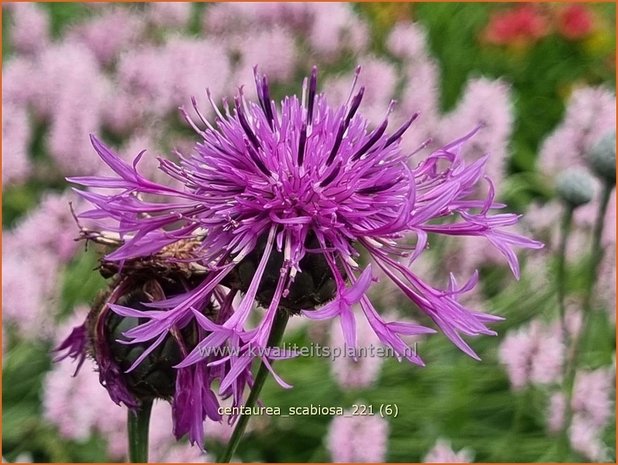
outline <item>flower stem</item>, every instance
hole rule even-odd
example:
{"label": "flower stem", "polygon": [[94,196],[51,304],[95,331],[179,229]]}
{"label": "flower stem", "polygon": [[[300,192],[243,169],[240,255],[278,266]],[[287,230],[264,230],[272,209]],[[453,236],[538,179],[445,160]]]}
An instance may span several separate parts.
{"label": "flower stem", "polygon": [[580,344],[585,339],[592,306],[593,293],[597,279],[598,269],[603,256],[602,234],[604,227],[606,213],[614,186],[605,182],[602,192],[593,230],[592,247],[586,272],[586,284],[582,307],[583,311],[581,327],[578,334],[573,335],[566,361],[567,365],[564,384],[565,397],[566,399],[564,421],[562,436],[563,449],[569,443],[568,431],[573,415],[573,410],[571,405],[577,369],[581,357],[580,350]]}
{"label": "flower stem", "polygon": [[[220,463],[229,463],[238,446],[246,428],[251,415],[241,415],[238,420],[226,449],[218,461]],[[288,312],[280,309],[276,314],[272,329],[267,343],[267,347],[273,347],[279,345],[289,318]],[[269,371],[266,365],[262,362],[259,368],[245,406],[249,409],[255,405],[257,401],[266,379]]]}
{"label": "flower stem", "polygon": [[573,209],[572,205],[566,205],[560,228],[560,240],[558,253],[557,276],[557,287],[559,314],[562,334],[565,345],[568,345],[569,336],[566,326],[566,307],[565,300],[567,283],[566,282],[566,251],[572,223]]}
{"label": "flower stem", "polygon": [[128,429],[129,451],[129,461],[133,463],[148,463],[148,457],[149,429],[149,424],[152,406],[152,401],[143,401],[141,406],[135,411],[129,410],[127,419]]}
{"label": "flower stem", "polygon": [[598,210],[593,232],[592,249],[588,273],[588,280],[584,298],[584,303],[583,307],[586,312],[590,310],[594,288],[597,280],[598,269],[603,256],[603,252],[602,235],[605,223],[605,217],[614,186],[606,182],[603,187],[602,195]]}
{"label": "flower stem", "polygon": [[572,386],[579,357],[579,345],[586,335],[589,317],[592,310],[592,299],[595,286],[597,279],[598,269],[603,256],[602,234],[604,227],[606,212],[614,185],[604,184],[601,199],[595,220],[592,242],[592,248],[586,272],[587,278],[585,292],[582,306],[583,310],[582,323],[579,335],[575,335],[572,342],[568,359],[569,363],[569,369],[567,372],[567,389],[572,390]]}

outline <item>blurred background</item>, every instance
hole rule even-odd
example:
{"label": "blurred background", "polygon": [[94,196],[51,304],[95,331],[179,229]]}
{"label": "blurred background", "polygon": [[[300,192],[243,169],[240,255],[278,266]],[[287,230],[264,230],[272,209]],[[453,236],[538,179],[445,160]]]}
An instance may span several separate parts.
{"label": "blurred background", "polygon": [[[3,202],[2,456],[8,461],[75,462],[126,461],[126,411],[109,400],[89,360],[75,378],[71,362],[53,363],[50,351],[85,313],[105,281],[96,271],[97,253],[74,241],[79,232],[67,205],[81,206],[64,180],[65,176],[105,172],[89,143],[88,133],[97,134],[129,161],[146,148],[142,171],[158,180],[156,156],[174,158],[174,151],[189,152],[197,139],[177,112],[195,96],[204,112],[211,116],[204,88],[209,87],[216,101],[234,95],[240,85],[252,96],[252,66],[257,65],[271,78],[274,99],[300,91],[300,84],[315,63],[320,69],[320,88],[334,104],[346,100],[357,64],[362,66],[360,80],[367,88],[361,111],[372,121],[381,121],[391,98],[398,100],[392,127],[416,111],[422,112],[402,144],[410,152],[430,137],[434,149],[484,123],[485,127],[464,152],[470,161],[489,153],[488,173],[497,184],[498,199],[524,215],[519,230],[547,243],[543,250],[522,255],[523,277],[515,282],[502,260],[478,240],[435,241],[414,272],[443,286],[450,272],[462,277],[480,269],[482,282],[468,303],[507,318],[495,327],[499,335],[470,341],[483,361],[469,359],[440,334],[414,341],[427,366],[423,369],[390,359],[348,359],[300,358],[278,363],[278,372],[294,388],[286,391],[269,379],[261,396],[266,406],[370,406],[397,405],[398,415],[255,417],[236,457],[241,461],[294,462],[363,461],[490,462],[615,461],[615,192],[603,171],[594,176],[586,164],[592,154],[615,151],[615,4],[296,3],[284,4],[153,4],[2,3],[3,86],[2,161]],[[172,439],[169,405],[157,403],[151,425],[152,461],[214,461],[231,433],[228,425],[206,425],[208,455]],[[300,344],[343,345],[338,329],[294,318],[285,341]],[[385,313],[423,322],[413,307],[386,283],[376,286],[372,301]],[[592,201],[574,209],[567,245],[560,248],[560,225],[569,209],[569,189],[583,189]],[[558,289],[565,290],[565,317],[561,325]],[[360,327],[363,343],[377,343],[368,329]],[[584,181],[570,185],[565,171]]]}

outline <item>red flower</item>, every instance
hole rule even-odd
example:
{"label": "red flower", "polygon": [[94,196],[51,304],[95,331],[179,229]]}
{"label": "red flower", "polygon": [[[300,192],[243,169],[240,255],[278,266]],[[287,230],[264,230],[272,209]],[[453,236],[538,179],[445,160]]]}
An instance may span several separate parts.
{"label": "red flower", "polygon": [[591,10],[584,5],[578,4],[572,4],[560,10],[557,20],[557,27],[560,34],[568,39],[575,40],[583,38],[591,34],[594,24],[594,19]]}
{"label": "red flower", "polygon": [[536,5],[521,5],[509,10],[495,12],[492,16],[484,32],[484,37],[487,42],[499,45],[509,45],[517,43],[526,43],[535,41],[547,35],[549,31],[549,21]]}

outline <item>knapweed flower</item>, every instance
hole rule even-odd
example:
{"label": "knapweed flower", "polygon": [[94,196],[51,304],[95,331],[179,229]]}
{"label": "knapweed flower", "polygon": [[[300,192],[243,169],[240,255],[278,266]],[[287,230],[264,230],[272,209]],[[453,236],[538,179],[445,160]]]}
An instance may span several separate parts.
{"label": "knapweed flower", "polygon": [[[461,306],[457,297],[473,288],[479,276],[475,274],[462,286],[451,276],[446,290],[433,287],[412,271],[415,259],[422,254],[434,234],[477,236],[488,241],[504,255],[516,277],[520,271],[513,247],[540,248],[540,243],[501,229],[517,223],[518,215],[492,212],[503,205],[494,202],[494,187],[489,178],[486,198],[477,199],[487,156],[467,165],[461,154],[463,144],[475,134],[475,130],[421,159],[418,151],[409,154],[401,149],[400,139],[418,115],[413,115],[391,135],[386,133],[392,102],[383,122],[373,129],[358,111],[365,89],[352,90],[346,104],[332,108],[317,90],[317,69],[304,82],[301,97],[286,97],[279,107],[271,99],[267,78],[256,71],[257,101],[247,101],[241,88],[232,108],[226,103],[221,111],[210,98],[216,115],[214,124],[205,119],[193,100],[197,121],[185,116],[202,139],[191,155],[180,155],[179,163],[160,159],[160,170],[184,187],[178,189],[148,180],[138,170],[141,152],[131,167],[93,136],[94,149],[116,175],[69,178],[71,182],[93,189],[79,192],[94,207],[80,216],[99,221],[119,237],[118,247],[104,257],[104,263],[117,265],[113,271],[122,279],[124,265],[148,262],[150,256],[180,267],[190,264],[201,271],[185,276],[176,271],[169,282],[159,275],[150,276],[155,292],[141,280],[139,297],[123,298],[128,288],[107,297],[102,312],[132,319],[119,337],[125,346],[140,348],[128,362],[108,353],[102,357],[108,376],[104,383],[116,383],[117,399],[129,404],[138,397],[127,377],[173,339],[179,342],[175,385],[162,393],[172,401],[176,433],[201,443],[205,416],[216,419],[215,384],[223,397],[231,397],[235,405],[242,405],[244,388],[252,385],[251,362],[259,358],[270,368],[268,341],[278,311],[318,320],[339,318],[346,345],[357,347],[356,318],[365,318],[378,339],[400,357],[422,366],[423,360],[403,341],[402,336],[434,333],[433,329],[410,323],[384,320],[367,296],[376,266],[467,355],[478,357],[462,336],[493,335],[487,325],[501,318]],[[109,325],[99,325],[108,347],[114,344]],[[190,257],[179,256],[176,249],[191,244]],[[99,343],[102,352],[112,350]],[[373,262],[363,267],[366,256]]]}

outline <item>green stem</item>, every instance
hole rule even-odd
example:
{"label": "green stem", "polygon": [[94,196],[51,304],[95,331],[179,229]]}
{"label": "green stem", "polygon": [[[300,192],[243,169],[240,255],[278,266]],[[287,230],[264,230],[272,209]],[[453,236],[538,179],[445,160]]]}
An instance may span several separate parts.
{"label": "green stem", "polygon": [[597,280],[598,269],[603,256],[602,234],[604,229],[606,213],[614,186],[607,183],[604,183],[601,200],[595,221],[593,233],[592,250],[589,267],[588,279],[583,307],[585,312],[590,311],[594,288]]}
{"label": "green stem", "polygon": [[[225,451],[218,461],[220,463],[226,463],[230,461],[238,446],[241,440],[251,415],[241,415],[238,420],[229,442]],[[268,348],[276,346],[280,343],[289,318],[288,312],[283,310],[279,310],[276,315],[267,344]],[[262,362],[259,368],[245,406],[250,409],[255,405],[268,375],[269,371],[265,364]]]}
{"label": "green stem", "polygon": [[148,463],[148,457],[149,429],[149,424],[152,406],[152,401],[142,401],[142,405],[135,411],[129,410],[127,419],[128,429],[129,451],[129,460],[133,463]]}
{"label": "green stem", "polygon": [[609,184],[604,184],[602,195],[596,217],[593,231],[592,248],[586,272],[587,276],[586,286],[582,308],[583,312],[581,328],[578,336],[576,336],[572,342],[568,359],[570,369],[567,373],[567,379],[572,385],[567,384],[567,388],[571,391],[579,356],[579,346],[587,331],[588,322],[592,308],[592,299],[595,286],[597,279],[598,270],[603,254],[602,236],[607,208],[614,186]]}
{"label": "green stem", "polygon": [[566,400],[565,407],[565,416],[562,434],[562,443],[568,445],[568,429],[572,419],[573,413],[571,405],[577,369],[581,357],[580,350],[581,342],[585,339],[588,327],[588,323],[592,309],[592,302],[593,294],[597,278],[598,270],[603,254],[602,235],[604,227],[606,213],[614,186],[605,182],[595,220],[592,241],[592,248],[586,272],[586,287],[584,293],[582,322],[580,330],[578,334],[573,335],[566,361],[567,366],[564,385],[565,395]]}
{"label": "green stem", "polygon": [[565,302],[566,290],[566,251],[572,223],[573,212],[573,208],[571,205],[567,205],[563,216],[560,231],[560,240],[558,254],[557,279],[557,285],[558,303],[561,328],[565,344],[568,344],[569,335],[566,326],[566,306]]}

